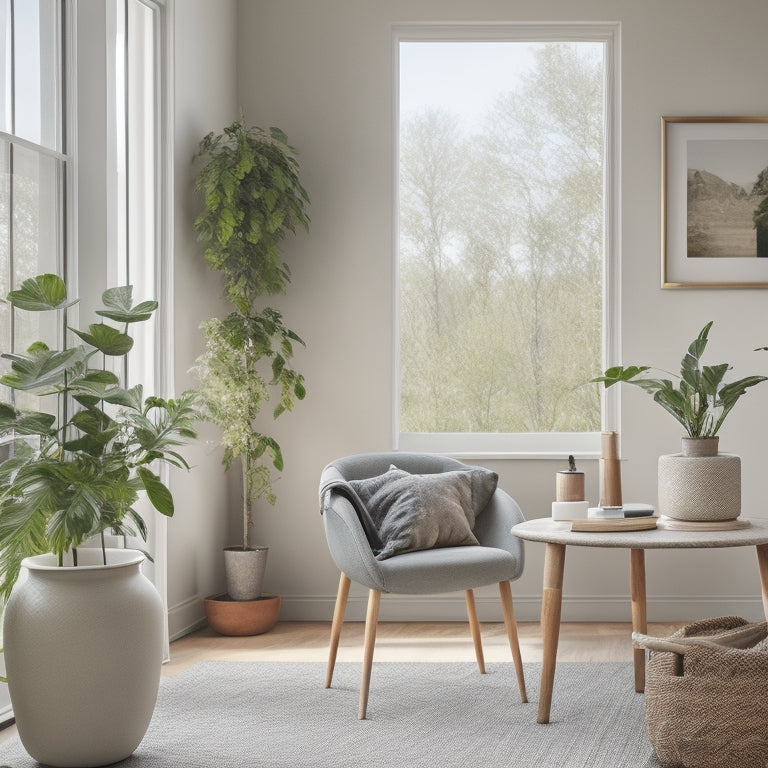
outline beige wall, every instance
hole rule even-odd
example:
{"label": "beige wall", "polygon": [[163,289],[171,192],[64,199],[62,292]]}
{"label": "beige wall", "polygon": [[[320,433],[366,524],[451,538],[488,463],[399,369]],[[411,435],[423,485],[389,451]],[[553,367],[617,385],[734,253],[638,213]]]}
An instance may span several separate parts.
{"label": "beige wall", "polygon": [[[236,5],[234,0],[184,0],[173,5],[174,103],[174,267],[175,386],[178,391],[195,383],[188,371],[203,348],[198,325],[206,318],[226,311],[218,281],[202,259],[192,224],[199,202],[192,193],[192,159],[202,136],[237,118],[235,47]],[[178,636],[197,624],[203,614],[201,598],[223,590],[223,566],[221,548],[227,544],[228,519],[224,511],[228,505],[229,483],[220,466],[220,453],[206,443],[216,437],[210,427],[203,427],[201,440],[185,453],[193,467],[191,474],[174,473],[171,479],[176,508],[176,515],[168,521],[168,583],[169,627],[171,638]]]}
{"label": "beige wall", "polygon": [[[237,97],[251,123],[280,126],[300,152],[303,179],[312,199],[310,232],[287,241],[286,254],[294,276],[288,294],[276,300],[287,321],[308,342],[295,361],[307,378],[308,398],[273,428],[284,449],[286,469],[276,486],[278,506],[258,505],[256,535],[270,550],[266,589],[283,594],[285,619],[330,619],[338,575],[328,554],[316,499],[318,475],[324,464],[338,455],[392,447],[393,249],[392,23],[418,21],[619,21],[622,25],[622,344],[624,360],[675,368],[688,342],[708,319],[716,320],[710,347],[713,361],[729,360],[739,373],[768,373],[768,358],[749,351],[768,342],[764,291],[663,291],[659,289],[660,229],[660,115],[736,115],[765,113],[765,0],[645,0],[540,0],[536,4],[511,0],[242,0],[237,7]],[[753,550],[648,554],[649,618],[680,619],[731,612],[756,617],[760,614],[759,586]],[[677,424],[639,392],[626,391],[622,409],[624,499],[654,502],[657,455],[678,450]],[[570,619],[628,619],[628,569],[626,553],[575,549],[567,556],[564,616]],[[179,599],[193,600],[191,569],[215,570],[210,558],[219,538],[218,508],[224,492],[208,464],[189,479],[189,497],[202,530],[189,530],[181,519],[173,522],[171,588]],[[752,392],[732,415],[722,434],[722,448],[743,455],[744,508],[751,516],[764,516],[760,488],[768,438],[764,429],[768,390]],[[549,461],[488,461],[529,518],[548,516],[557,466]],[[212,284],[189,256],[194,249],[183,213],[177,224],[177,320],[180,338],[196,324]],[[176,101],[195,116],[192,127],[177,113],[177,137],[187,142],[176,153],[179,164],[188,155],[193,133],[221,127],[232,105],[231,93],[207,89],[201,103]],[[383,618],[461,618],[464,614],[462,595],[431,599],[394,597],[383,602]],[[189,99],[201,64],[202,19],[195,19],[193,40],[178,39],[186,30],[180,17],[195,13],[177,2],[177,92],[183,77]],[[541,586],[542,546],[529,543],[525,576],[513,586],[519,619],[536,619]],[[494,590],[479,594],[479,609],[486,618],[500,618]],[[226,56],[231,19],[227,14],[210,51]],[[589,498],[597,498],[597,464],[587,462]],[[362,617],[362,591],[354,591],[349,617]],[[222,85],[232,65],[219,62]],[[195,345],[180,343],[182,358]]]}

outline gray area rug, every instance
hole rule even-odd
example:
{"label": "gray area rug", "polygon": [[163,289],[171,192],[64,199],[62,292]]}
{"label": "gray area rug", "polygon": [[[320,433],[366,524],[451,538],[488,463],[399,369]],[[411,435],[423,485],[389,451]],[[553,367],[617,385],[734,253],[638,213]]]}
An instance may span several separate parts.
{"label": "gray area rug", "polygon": [[[525,664],[529,704],[520,703],[512,664],[487,664],[487,675],[481,675],[473,663],[374,663],[367,720],[356,719],[360,665],[348,663],[337,664],[332,690],[323,688],[324,664],[312,663],[267,663],[201,662],[176,676],[162,679],[156,710],[148,732],[134,755],[116,765],[122,768],[241,768],[255,766],[262,768],[390,768],[401,765],[410,768],[583,768],[659,768],[644,728],[644,696],[634,692],[632,664],[562,663],[557,666],[550,725],[536,724],[540,665]],[[0,763],[11,768],[37,768],[17,739],[0,748]]]}

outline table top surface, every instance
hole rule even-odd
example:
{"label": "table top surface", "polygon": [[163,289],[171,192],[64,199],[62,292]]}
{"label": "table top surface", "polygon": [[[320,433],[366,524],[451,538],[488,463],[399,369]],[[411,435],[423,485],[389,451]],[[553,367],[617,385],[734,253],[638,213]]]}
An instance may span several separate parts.
{"label": "table top surface", "polygon": [[570,530],[570,521],[554,521],[550,517],[525,521],[514,526],[511,531],[518,537],[526,540],[565,545],[643,549],[731,547],[768,544],[768,523],[764,521],[752,520],[750,527],[728,531],[692,531],[670,530],[660,528],[638,531],[574,532]]}

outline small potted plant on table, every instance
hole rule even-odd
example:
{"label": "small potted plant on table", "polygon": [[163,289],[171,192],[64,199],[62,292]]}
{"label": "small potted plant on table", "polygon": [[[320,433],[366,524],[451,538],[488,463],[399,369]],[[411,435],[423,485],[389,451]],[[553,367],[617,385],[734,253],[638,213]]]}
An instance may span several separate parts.
{"label": "small potted plant on table", "polygon": [[[688,523],[706,523],[735,520],[740,515],[741,483],[740,457],[719,452],[719,431],[726,417],[748,389],[766,380],[765,376],[750,376],[726,383],[724,378],[731,367],[727,362],[712,366],[700,364],[708,341],[708,334],[713,324],[710,320],[691,343],[682,359],[679,376],[669,374],[656,377],[649,375],[650,366],[614,366],[592,381],[606,384],[606,388],[623,382],[638,386],[653,396],[654,400],[680,423],[687,433],[682,439],[682,453],[662,456],[659,460],[659,512],[668,518],[685,521],[676,527],[686,527]],[[737,527],[739,523],[725,522],[722,527]]]}

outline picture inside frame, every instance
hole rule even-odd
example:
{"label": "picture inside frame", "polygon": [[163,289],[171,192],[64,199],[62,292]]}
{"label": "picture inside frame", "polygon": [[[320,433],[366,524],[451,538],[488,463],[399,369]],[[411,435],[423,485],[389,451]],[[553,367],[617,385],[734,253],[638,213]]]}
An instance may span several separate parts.
{"label": "picture inside frame", "polygon": [[662,122],[662,189],[663,201],[662,288],[768,288],[768,117],[663,117]]}
{"label": "picture inside frame", "polygon": [[709,140],[691,139],[687,143],[687,258],[768,258],[768,138],[762,139],[729,140],[719,139]]}

